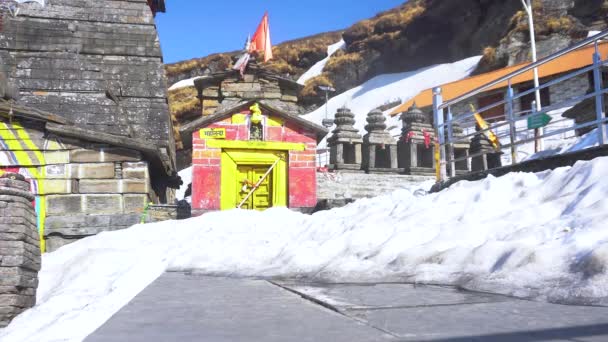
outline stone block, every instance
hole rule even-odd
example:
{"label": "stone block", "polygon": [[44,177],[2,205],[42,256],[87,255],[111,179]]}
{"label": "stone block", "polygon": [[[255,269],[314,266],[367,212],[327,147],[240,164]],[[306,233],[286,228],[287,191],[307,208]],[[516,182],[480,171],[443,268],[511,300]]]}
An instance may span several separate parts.
{"label": "stone block", "polygon": [[31,296],[27,296],[11,294],[0,294],[0,302],[4,306],[12,306],[16,307],[27,308],[31,307],[35,305],[35,298]]}
{"label": "stone block", "polygon": [[130,194],[126,194],[124,197],[124,213],[142,213],[144,209],[149,202],[148,195]]}
{"label": "stone block", "polygon": [[264,98],[271,99],[281,99],[283,95],[279,92],[264,92],[263,95]]}
{"label": "stone block", "polygon": [[78,193],[78,181],[71,179],[44,179],[39,182],[38,192],[37,195],[67,194],[74,193]]}
{"label": "stone block", "polygon": [[115,177],[115,169],[113,163],[90,163],[88,164],[70,164],[50,165],[43,167],[43,173],[47,179],[84,179],[82,178],[91,179],[111,179]]}
{"label": "stone block", "polygon": [[45,151],[46,152],[43,152],[45,164],[68,164],[70,161],[70,152],[68,151]]}
{"label": "stone block", "polygon": [[117,194],[111,195],[83,195],[84,203],[84,212],[90,214],[113,214],[122,213],[123,209],[123,199],[121,195]]}
{"label": "stone block", "polygon": [[25,191],[29,191],[30,189],[30,184],[27,182],[19,180],[15,180],[7,178],[0,178],[0,187],[5,188],[14,188],[19,189]]}
{"label": "stone block", "polygon": [[134,179],[149,180],[149,172],[147,163],[143,162],[135,163],[131,163],[127,162],[122,164],[123,176],[124,179]]}
{"label": "stone block", "polygon": [[75,214],[82,213],[83,211],[84,200],[82,195],[50,195],[46,197],[47,216],[59,215],[68,214]]}
{"label": "stone block", "polygon": [[298,102],[298,98],[297,96],[289,95],[282,95],[281,100],[291,102]]}
{"label": "stone block", "polygon": [[0,286],[16,286],[33,288],[37,288],[38,282],[37,275],[37,271],[26,270],[21,268],[11,267],[0,267]]}
{"label": "stone block", "polygon": [[0,267],[23,267],[23,268],[35,271],[39,271],[41,266],[40,262],[40,258],[30,258],[24,254],[18,254],[14,255],[2,256],[0,261]]}
{"label": "stone block", "polygon": [[120,227],[129,227],[137,224],[140,223],[141,215],[139,214],[126,214],[124,215],[115,215],[111,216],[111,224],[112,230],[117,230],[113,228]]}
{"label": "stone block", "polygon": [[149,189],[147,180],[129,179],[115,179],[113,180],[81,180],[79,184],[79,192],[83,194],[93,194],[97,193],[102,194],[111,194],[134,193],[148,193]]}
{"label": "stone block", "polygon": [[139,152],[133,150],[121,148],[101,148],[99,149],[79,149],[70,151],[70,160],[75,163],[87,163],[122,162],[129,161],[127,162],[140,161],[142,158]]}

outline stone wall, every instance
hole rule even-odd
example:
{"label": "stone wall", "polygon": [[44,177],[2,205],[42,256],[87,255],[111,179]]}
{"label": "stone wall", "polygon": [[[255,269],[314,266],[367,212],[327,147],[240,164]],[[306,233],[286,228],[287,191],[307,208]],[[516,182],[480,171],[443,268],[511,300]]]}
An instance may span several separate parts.
{"label": "stone wall", "polygon": [[41,263],[39,234],[36,225],[36,215],[32,203],[34,196],[29,190],[30,186],[21,175],[13,174],[5,174],[0,180],[0,328],[7,326],[14,317],[35,305],[38,282],[38,273]]}
{"label": "stone wall", "polygon": [[552,103],[557,103],[565,101],[574,98],[582,96],[586,94],[590,87],[589,80],[587,74],[583,74],[559,83],[549,88],[550,90],[550,97]]}
{"label": "stone wall", "polygon": [[319,201],[328,200],[353,199],[369,198],[387,194],[399,189],[417,189],[425,182],[430,181],[434,181],[435,177],[401,175],[381,174],[373,174],[346,172],[335,172],[329,173],[325,172],[317,174],[317,196]]}
{"label": "stone wall", "polygon": [[0,70],[6,74],[9,84],[16,86],[20,92],[20,104],[50,112],[67,118],[83,128],[145,140],[162,148],[169,159],[174,159],[174,144],[167,101],[166,86],[161,50],[153,16],[146,0],[49,0],[44,7],[34,2],[20,4],[19,16],[4,15],[0,31]]}
{"label": "stone wall", "polygon": [[203,97],[204,115],[209,115],[214,113],[219,109],[231,107],[240,102],[250,100],[264,100],[269,104],[276,108],[288,113],[297,114],[301,114],[303,110],[298,104],[298,89],[282,85],[279,79],[275,79],[255,74],[246,74],[242,79],[238,73],[234,73],[226,77],[218,84],[205,87],[203,91]]}
{"label": "stone wall", "polygon": [[38,226],[44,237],[43,243],[48,251],[52,251],[69,242],[104,231],[126,228],[137,223],[146,204],[157,199],[151,185],[148,165],[139,152],[133,150],[83,142],[50,135],[38,124],[25,121],[4,122],[0,118],[0,174],[7,172],[16,172],[25,176],[31,183],[39,214],[38,219]]}
{"label": "stone wall", "polygon": [[[550,101],[551,105],[560,103],[573,98],[585,95],[590,86],[589,83],[587,74],[583,74],[569,79],[549,87]],[[453,106],[452,111],[454,115],[466,113],[470,112],[470,104],[473,104],[479,110],[478,100],[481,97],[497,94],[501,94],[505,98],[507,94],[506,88],[493,91],[484,93],[457,104]],[[515,113],[522,113],[521,98],[517,98],[513,104],[513,109]],[[522,87],[522,85],[514,85],[514,93],[516,97]],[[541,85],[551,81],[551,79],[541,79]],[[432,108],[429,107],[424,110],[432,116]],[[506,104],[502,106],[506,114]],[[543,103],[543,107],[550,104]],[[529,86],[534,86],[531,84],[525,84]]]}

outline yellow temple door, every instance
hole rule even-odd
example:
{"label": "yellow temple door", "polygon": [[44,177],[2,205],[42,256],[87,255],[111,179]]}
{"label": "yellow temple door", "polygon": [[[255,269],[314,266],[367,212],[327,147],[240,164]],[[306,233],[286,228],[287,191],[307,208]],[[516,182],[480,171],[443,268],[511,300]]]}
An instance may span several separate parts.
{"label": "yellow temple door", "polygon": [[[222,149],[221,165],[221,210],[235,209],[247,197],[240,209],[263,210],[273,207],[287,207],[288,190],[287,175],[287,152],[274,150],[242,149]],[[269,173],[262,181],[257,189],[247,198],[248,194],[266,173]]]}
{"label": "yellow temple door", "polygon": [[[236,179],[238,192],[236,196],[239,203],[245,200],[240,208],[244,209],[263,210],[272,207],[272,172],[264,178],[264,176],[268,170],[268,166],[263,165],[259,166],[253,165],[237,165],[237,175]],[[248,197],[249,194],[260,180],[263,180],[254,192]]]}

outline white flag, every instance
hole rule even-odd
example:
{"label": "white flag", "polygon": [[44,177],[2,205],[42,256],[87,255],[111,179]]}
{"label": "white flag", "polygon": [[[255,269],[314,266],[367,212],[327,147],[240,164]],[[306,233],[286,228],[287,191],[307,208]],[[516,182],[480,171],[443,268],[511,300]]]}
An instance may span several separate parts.
{"label": "white flag", "polygon": [[18,3],[34,2],[38,3],[42,6],[44,7],[45,5],[45,0],[14,0]]}

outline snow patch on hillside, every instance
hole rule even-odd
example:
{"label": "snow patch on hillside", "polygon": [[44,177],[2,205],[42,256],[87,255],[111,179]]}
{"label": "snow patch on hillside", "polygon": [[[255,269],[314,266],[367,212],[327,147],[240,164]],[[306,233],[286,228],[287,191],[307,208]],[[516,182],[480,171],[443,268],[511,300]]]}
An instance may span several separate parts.
{"label": "snow patch on hillside", "polygon": [[345,48],[346,44],[344,40],[340,40],[340,41],[336,43],[329,46],[327,50],[328,56],[314,65],[300,77],[297,81],[297,83],[304,85],[308,80],[317,76],[321,75],[323,70],[333,54],[339,50]]}
{"label": "snow patch on hillside", "polygon": [[[465,78],[474,70],[482,56],[476,56],[453,63],[437,65],[408,72],[400,73],[379,75],[360,85],[332,98],[327,105],[328,117],[332,119],[339,108],[346,106],[355,114],[356,123],[355,127],[359,129],[361,133],[365,133],[364,129],[367,115],[370,111],[386,103],[399,99],[406,101],[423,91],[430,88]],[[303,117],[320,125],[326,114],[326,106],[324,105]],[[402,127],[398,117],[394,117],[387,120],[387,125],[393,128],[392,132],[397,135]],[[325,147],[324,141],[319,147]]]}
{"label": "snow patch on hillside", "polygon": [[173,90],[182,88],[187,87],[193,87],[195,86],[194,81],[196,79],[200,77],[201,76],[196,76],[198,77],[195,77],[179,81],[169,87],[169,90]]}
{"label": "snow patch on hillside", "polygon": [[134,226],[126,230],[104,233],[75,242],[43,257],[37,306],[21,315],[7,328],[0,331],[2,342],[80,341],[103,323],[166,270],[196,270],[203,273],[228,276],[291,277],[329,281],[400,281],[459,285],[469,289],[494,292],[561,303],[608,305],[608,231],[605,227],[608,219],[608,157],[587,162],[578,162],[574,166],[541,173],[514,173],[477,182],[461,182],[440,193],[420,196],[419,192],[403,190],[372,199],[362,199],[343,208],[307,215],[279,208],[261,212],[236,210],[212,213],[193,219]]}

